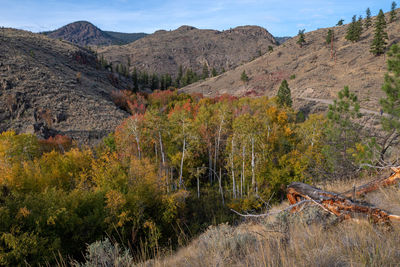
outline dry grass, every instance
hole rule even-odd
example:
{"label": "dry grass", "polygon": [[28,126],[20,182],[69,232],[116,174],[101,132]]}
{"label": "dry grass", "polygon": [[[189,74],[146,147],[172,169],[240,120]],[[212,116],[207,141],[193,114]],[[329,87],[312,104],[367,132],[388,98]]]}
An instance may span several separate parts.
{"label": "dry grass", "polygon": [[[398,266],[400,261],[400,225],[395,225],[391,228],[371,224],[367,220],[339,222],[336,218],[315,207],[310,207],[303,210],[301,214],[293,215],[287,213],[257,221],[249,221],[237,227],[233,227],[224,224],[217,227],[210,227],[207,231],[185,248],[180,249],[177,253],[140,264],[139,266],[274,266]],[[390,188],[382,189],[368,195],[366,200],[379,207],[400,215],[400,190],[398,186]],[[348,190],[355,182],[326,184],[324,189],[339,192]],[[366,181],[357,181],[356,185],[361,184]],[[281,204],[277,209],[281,209],[286,204]]]}

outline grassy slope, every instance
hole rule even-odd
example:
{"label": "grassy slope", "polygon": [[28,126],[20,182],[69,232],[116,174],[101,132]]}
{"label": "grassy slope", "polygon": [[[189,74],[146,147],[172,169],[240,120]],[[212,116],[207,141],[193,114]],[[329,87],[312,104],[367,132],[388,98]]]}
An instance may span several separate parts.
{"label": "grassy slope", "polygon": [[[367,266],[394,266],[400,262],[400,249],[398,245],[400,237],[400,225],[393,225],[392,230],[387,227],[372,225],[367,220],[338,222],[333,216],[325,213],[317,208],[310,208],[302,210],[301,215],[283,215],[252,221],[247,221],[236,227],[221,225],[217,227],[212,227],[189,245],[170,255],[147,263],[142,266]],[[397,186],[375,192],[368,195],[365,200],[396,214],[400,214],[400,190]],[[320,186],[326,190],[341,192],[352,187],[353,181],[344,183],[342,182]],[[272,209],[281,209],[288,204],[284,203]],[[312,218],[324,218],[317,223]],[[366,182],[357,180],[356,185]]]}

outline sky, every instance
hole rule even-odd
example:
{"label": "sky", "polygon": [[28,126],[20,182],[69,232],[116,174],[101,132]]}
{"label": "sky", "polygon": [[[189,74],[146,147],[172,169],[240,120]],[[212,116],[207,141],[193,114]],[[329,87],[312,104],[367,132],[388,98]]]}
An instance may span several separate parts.
{"label": "sky", "polygon": [[173,30],[182,25],[188,25],[203,29],[209,29],[224,30],[244,25],[256,25],[264,27],[275,36],[295,36],[300,29],[305,29],[306,32],[335,25],[340,18],[344,19],[346,23],[350,22],[353,15],[360,15],[365,16],[365,10],[369,7],[373,15],[377,14],[380,8],[387,13],[390,9],[392,0],[300,0],[296,1],[288,0],[204,0],[200,1],[182,0],[71,0],[64,1],[57,0],[0,0],[0,26],[22,29],[37,32],[53,30],[75,21],[84,20],[89,21],[103,30],[125,32],[129,33],[138,32],[152,33],[160,29]]}

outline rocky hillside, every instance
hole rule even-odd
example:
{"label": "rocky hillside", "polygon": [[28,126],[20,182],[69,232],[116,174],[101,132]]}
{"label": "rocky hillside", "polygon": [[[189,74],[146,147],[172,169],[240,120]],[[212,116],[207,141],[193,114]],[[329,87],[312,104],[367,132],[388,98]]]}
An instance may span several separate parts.
{"label": "rocky hillside", "polygon": [[[191,92],[199,92],[209,96],[213,96],[227,93],[237,95],[265,95],[272,96],[276,94],[282,80],[287,78],[295,104],[300,106],[320,103],[324,106],[331,101],[344,86],[348,85],[350,89],[358,94],[362,107],[374,111],[379,111],[379,100],[383,95],[381,88],[386,70],[386,56],[375,56],[369,52],[374,33],[374,26],[364,30],[359,42],[353,43],[345,39],[347,25],[337,27],[329,28],[334,30],[335,35],[333,57],[331,57],[331,46],[325,43],[328,28],[316,30],[305,34],[306,44],[301,47],[296,43],[298,38],[294,37],[265,55],[224,74],[185,87],[182,91]],[[386,28],[389,38],[387,47],[400,41],[400,19],[390,24]],[[241,82],[241,75],[244,70],[249,77],[249,82]]]}
{"label": "rocky hillside", "polygon": [[93,53],[64,41],[50,39],[42,35],[13,29],[1,28],[0,36],[0,132],[10,129],[14,129],[18,132],[30,132],[35,133],[44,138],[57,134],[64,134],[83,142],[91,142],[103,137],[113,130],[127,114],[118,109],[111,100],[110,93],[114,88],[110,81],[114,81],[113,75],[104,70],[97,69],[97,63]]}
{"label": "rocky hillside", "polygon": [[159,74],[168,73],[172,75],[176,75],[181,64],[184,68],[191,68],[195,71],[200,72],[205,64],[211,68],[215,67],[219,73],[223,69],[228,70],[259,56],[267,52],[269,46],[276,47],[276,41],[272,35],[265,29],[257,26],[244,26],[224,31],[208,30],[203,30],[188,26],[182,26],[174,31],[168,31],[160,30],[139,40],[124,46],[111,46],[102,48],[98,52],[114,63],[128,65],[128,59],[130,60],[131,70],[136,67],[140,70],[159,73]]}
{"label": "rocky hillside", "polygon": [[120,45],[129,43],[137,40],[147,35],[143,33],[123,33],[108,31],[103,31],[89,22],[85,21],[77,21],[64,26],[54,31],[48,32],[44,32],[44,34],[51,38],[56,39],[62,39],[73,43],[82,46],[89,46]]}

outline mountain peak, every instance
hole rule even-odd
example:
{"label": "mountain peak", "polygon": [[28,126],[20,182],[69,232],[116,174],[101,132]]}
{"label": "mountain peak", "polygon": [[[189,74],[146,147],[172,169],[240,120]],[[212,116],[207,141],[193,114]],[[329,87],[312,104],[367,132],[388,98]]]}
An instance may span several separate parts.
{"label": "mountain peak", "polygon": [[144,33],[124,33],[108,31],[103,31],[90,22],[88,21],[75,21],[77,22],[70,23],[56,30],[49,32],[44,33],[49,37],[55,39],[62,39],[76,44],[81,46],[94,45],[100,46],[109,45],[116,45],[126,44],[135,41],[147,35]]}
{"label": "mountain peak", "polygon": [[189,31],[197,29],[198,28],[191,26],[187,25],[183,25],[181,26],[177,29],[175,30],[178,31]]}

